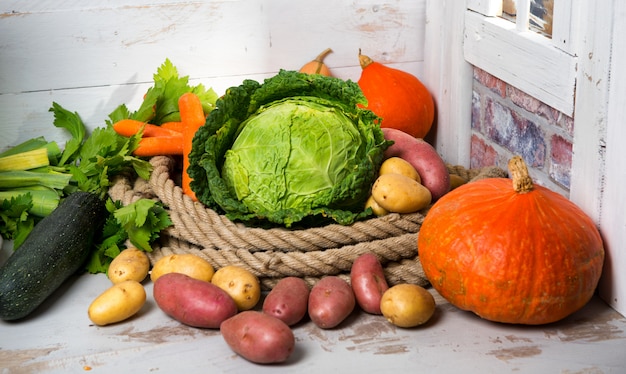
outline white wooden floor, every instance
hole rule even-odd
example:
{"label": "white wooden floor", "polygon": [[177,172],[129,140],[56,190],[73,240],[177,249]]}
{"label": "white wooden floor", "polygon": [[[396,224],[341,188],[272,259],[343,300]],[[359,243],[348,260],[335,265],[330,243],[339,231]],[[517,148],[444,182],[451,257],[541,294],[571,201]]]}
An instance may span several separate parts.
{"label": "white wooden floor", "polygon": [[135,318],[117,325],[98,327],[91,324],[87,316],[87,309],[92,300],[110,284],[105,275],[86,275],[71,280],[28,319],[18,322],[0,322],[0,373],[84,373],[88,372],[147,373],[231,373],[248,372],[355,373],[407,371],[429,373],[624,373],[626,369],[626,319],[595,297],[585,308],[559,323],[539,327],[517,326],[492,323],[457,309],[444,301],[435,293],[438,304],[436,313],[428,324],[414,329],[397,328],[386,322],[382,316],[367,315],[359,310],[335,330],[320,330],[308,320],[295,327],[296,350],[285,364],[277,365],[255,365],[234,354],[225,343],[218,330],[206,330],[187,327],[169,318],[157,307],[152,298],[152,284],[147,281],[148,302]]}

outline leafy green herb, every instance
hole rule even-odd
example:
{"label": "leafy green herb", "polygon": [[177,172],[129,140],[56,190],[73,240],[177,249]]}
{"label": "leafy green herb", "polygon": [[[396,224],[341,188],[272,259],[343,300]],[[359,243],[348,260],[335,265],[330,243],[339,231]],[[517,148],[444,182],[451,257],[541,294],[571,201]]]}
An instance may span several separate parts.
{"label": "leafy green herb", "polygon": [[2,237],[14,241],[14,248],[18,248],[28,235],[34,226],[35,222],[35,218],[27,213],[33,206],[32,197],[28,192],[11,198],[7,200],[3,200],[0,204],[0,233]]}
{"label": "leafy green herb", "polygon": [[0,155],[0,163],[6,166],[1,170],[10,170],[0,172],[0,234],[3,238],[14,240],[13,247],[18,248],[35,225],[42,218],[46,216],[58,206],[63,190],[69,186],[71,175],[50,165],[55,163],[60,153],[57,145],[53,142],[48,143],[42,136],[24,142],[5,152]]}
{"label": "leafy green herb", "polygon": [[110,263],[126,246],[126,240],[137,248],[147,252],[152,252],[151,243],[158,239],[160,232],[172,224],[168,214],[160,202],[148,199],[140,199],[126,206],[122,206],[119,201],[114,202],[108,198],[106,206],[110,214],[105,223],[101,242],[93,253],[87,265],[87,270],[92,273],[106,272]]}
{"label": "leafy green herb", "polygon": [[180,77],[176,67],[172,64],[170,60],[166,59],[164,63],[158,68],[157,73],[153,75],[154,85],[147,92],[145,97],[139,109],[126,118],[130,118],[159,125],[166,122],[175,121],[180,121],[180,116],[178,108],[178,100],[183,93],[190,92],[194,92],[199,98],[203,105],[205,113],[210,112],[214,107],[218,96],[211,88],[207,89],[201,84],[191,87],[189,84],[189,76]]}
{"label": "leafy green herb", "polygon": [[114,212],[114,216],[124,229],[128,235],[130,242],[138,248],[148,252],[152,251],[150,243],[159,237],[159,232],[172,224],[167,212],[160,203],[154,200],[145,199],[141,199],[133,203],[118,209]]}
{"label": "leafy green herb", "polygon": [[72,138],[66,142],[64,150],[58,164],[62,165],[75,159],[83,141],[86,133],[86,129],[77,112],[72,113],[53,101],[52,107],[48,110],[54,114],[54,119],[53,123],[55,127],[63,128],[70,132]]}
{"label": "leafy green herb", "polygon": [[[194,92],[201,100],[205,113],[210,112],[215,106],[218,96],[211,88],[207,89],[201,84],[190,86],[188,76],[180,77],[176,68],[167,58],[154,75],[154,85],[148,91],[139,109],[135,112],[130,111],[124,103],[120,105],[106,118],[104,127],[96,128],[89,134],[78,113],[68,110],[54,101],[49,111],[54,115],[53,126],[67,130],[70,136],[62,152],[56,142],[48,142],[42,137],[34,138],[0,154],[0,158],[46,147],[48,161],[45,168],[29,169],[32,172],[63,175],[63,181],[69,181],[64,185],[60,178],[41,175],[36,178],[23,173],[23,185],[19,185],[19,179],[10,183],[17,186],[4,199],[0,198],[0,234],[5,238],[14,240],[14,249],[18,246],[41,218],[34,213],[50,210],[50,201],[43,201],[38,190],[41,186],[56,191],[57,201],[78,190],[95,193],[104,199],[115,175],[132,172],[145,179],[149,179],[151,171],[150,162],[132,155],[142,136],[138,134],[130,137],[119,136],[111,126],[121,119],[132,118],[158,125],[170,121],[179,121],[178,100],[183,93]],[[107,204],[110,214],[100,239],[86,268],[92,273],[106,272],[109,263],[125,246],[126,241],[146,251],[151,250],[150,244],[159,237],[159,232],[172,224],[167,212],[159,202],[143,199],[123,208],[119,202],[113,202],[108,199]],[[55,182],[54,186],[50,185],[53,177]],[[31,185],[37,180],[37,188]]]}
{"label": "leafy green herb", "polygon": [[119,121],[125,119],[130,118],[132,114],[129,110],[125,104],[120,104],[114,111],[109,114],[109,118],[105,121],[108,127]]}
{"label": "leafy green herb", "polygon": [[114,176],[127,171],[134,170],[141,178],[148,179],[151,171],[151,165],[146,161],[132,156],[132,152],[137,146],[140,139],[139,134],[128,138],[119,135],[109,126],[105,128],[96,128],[82,146],[79,153],[80,163],[72,166],[70,170],[77,181],[80,190],[97,193],[104,197],[110,185],[110,181]]}
{"label": "leafy green herb", "polygon": [[[96,128],[88,137],[86,129],[78,113],[67,110],[54,101],[50,110],[54,115],[54,126],[65,129],[70,133],[71,137],[66,143],[62,153],[55,142],[48,142],[42,137],[31,139],[2,154],[10,160],[18,157],[24,165],[32,164],[31,168],[23,171],[9,171],[1,173],[2,181],[0,185],[0,214],[3,218],[0,222],[0,233],[5,239],[13,239],[16,250],[38,221],[47,215],[58,206],[60,199],[77,190],[95,193],[104,198],[114,176],[127,171],[135,171],[141,178],[148,179],[151,171],[151,165],[145,160],[133,156],[132,152],[137,146],[140,139],[139,135],[128,138],[118,135],[109,124],[103,128]],[[45,161],[39,161],[42,156]]]}

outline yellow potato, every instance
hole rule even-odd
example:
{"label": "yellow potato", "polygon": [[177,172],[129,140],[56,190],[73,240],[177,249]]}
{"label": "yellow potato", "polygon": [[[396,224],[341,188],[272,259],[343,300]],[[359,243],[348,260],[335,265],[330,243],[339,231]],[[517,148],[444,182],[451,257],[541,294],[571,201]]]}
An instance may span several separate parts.
{"label": "yellow potato", "polygon": [[383,315],[390,323],[400,327],[414,327],[425,323],[431,318],[434,313],[436,305],[434,298],[430,292],[419,285],[411,284],[397,284],[383,293],[380,308]]}
{"label": "yellow potato", "polygon": [[256,276],[247,270],[241,267],[233,265],[229,265],[217,270],[213,276],[211,282],[228,293],[235,302],[239,311],[249,310],[256,306],[260,298],[261,292],[260,282]]}
{"label": "yellow potato", "polygon": [[188,254],[172,254],[163,257],[156,262],[153,267],[150,276],[153,283],[162,275],[173,272],[185,274],[192,278],[205,281],[210,282],[215,272],[213,266],[206,260],[196,255],[187,253]]}
{"label": "yellow potato", "polygon": [[141,283],[146,277],[150,268],[150,262],[148,257],[143,251],[136,248],[127,248],[119,253],[112,261],[107,272],[107,275],[111,282],[115,284],[128,280],[134,280]]}
{"label": "yellow potato", "polygon": [[414,166],[407,161],[400,157],[390,157],[385,160],[381,165],[379,171],[379,175],[388,174],[399,174],[404,175],[421,183],[421,178]]}
{"label": "yellow potato", "polygon": [[98,296],[91,304],[88,309],[88,315],[91,321],[97,325],[103,326],[125,320],[136,314],[143,306],[146,300],[146,293],[144,288],[141,283],[133,280],[128,280],[123,282],[115,284]]}
{"label": "yellow potato", "polygon": [[389,213],[388,211],[387,211],[378,204],[371,194],[370,196],[366,202],[365,207],[366,208],[371,207],[374,214],[379,217],[383,216]]}
{"label": "yellow potato", "polygon": [[371,194],[375,200],[381,207],[389,212],[402,213],[413,213],[425,208],[432,202],[432,196],[429,190],[415,180],[400,174],[383,174],[378,177],[373,185]]}

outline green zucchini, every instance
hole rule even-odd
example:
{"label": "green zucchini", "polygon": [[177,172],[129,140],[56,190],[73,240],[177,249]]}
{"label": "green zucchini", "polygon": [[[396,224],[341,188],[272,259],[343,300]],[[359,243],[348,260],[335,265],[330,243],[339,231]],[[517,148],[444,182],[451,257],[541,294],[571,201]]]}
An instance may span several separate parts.
{"label": "green zucchini", "polygon": [[71,194],[63,200],[55,210],[36,225],[21,246],[11,255],[0,269],[0,317],[4,320],[16,320],[27,316],[48,298],[64,282],[84,265],[91,251],[95,234],[101,233],[107,212],[103,201],[98,195],[80,191]]}

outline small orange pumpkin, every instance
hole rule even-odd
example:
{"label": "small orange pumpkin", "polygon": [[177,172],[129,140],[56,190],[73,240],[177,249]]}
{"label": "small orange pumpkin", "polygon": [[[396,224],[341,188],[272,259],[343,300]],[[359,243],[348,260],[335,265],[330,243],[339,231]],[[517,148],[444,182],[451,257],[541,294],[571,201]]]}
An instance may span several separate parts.
{"label": "small orange pumpkin", "polygon": [[358,84],[368,101],[367,108],[382,118],[381,127],[394,128],[408,133],[417,138],[424,138],[431,129],[435,114],[435,105],[431,94],[421,81],[410,73],[386,66],[364,55],[359,51],[359,59],[362,69]]}
{"label": "small orange pumpkin", "polygon": [[325,57],[332,52],[332,48],[328,48],[323,51],[313,60],[308,62],[302,66],[299,70],[299,72],[310,74],[318,74],[326,76],[332,76],[329,68],[324,62]]}
{"label": "small orange pumpkin", "polygon": [[485,179],[463,185],[445,195],[433,205],[424,220],[418,236],[419,258],[426,276],[434,288],[452,304],[461,309],[471,311],[485,319],[498,322],[534,325],[555,322],[582,308],[592,297],[601,275],[605,254],[601,237],[594,223],[579,207],[563,196],[542,186],[534,185],[522,158],[517,156],[510,160],[509,169],[512,179],[504,178]]}

